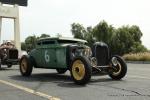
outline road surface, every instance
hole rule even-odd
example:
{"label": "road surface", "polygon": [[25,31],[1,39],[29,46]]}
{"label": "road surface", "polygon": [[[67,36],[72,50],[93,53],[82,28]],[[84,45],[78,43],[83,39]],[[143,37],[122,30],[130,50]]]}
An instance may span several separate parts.
{"label": "road surface", "polygon": [[58,75],[55,70],[45,69],[34,69],[31,77],[22,77],[20,74],[19,68],[18,66],[14,66],[11,68],[5,68],[5,66],[1,66],[4,68],[0,70],[0,100],[150,100],[150,64],[127,64],[128,66],[128,72],[125,78],[124,78],[120,81],[115,81],[111,80],[108,76],[100,76],[98,75],[92,76],[91,81],[85,86],[83,86],[75,85],[72,80],[71,81],[69,70],[66,74]]}

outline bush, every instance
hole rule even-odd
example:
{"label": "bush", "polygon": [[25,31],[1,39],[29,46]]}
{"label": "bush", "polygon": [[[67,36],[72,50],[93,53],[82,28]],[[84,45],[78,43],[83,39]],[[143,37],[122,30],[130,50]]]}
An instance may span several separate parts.
{"label": "bush", "polygon": [[144,53],[140,52],[142,53],[134,53],[126,54],[122,57],[126,60],[129,61],[150,61],[150,52],[142,52]]}

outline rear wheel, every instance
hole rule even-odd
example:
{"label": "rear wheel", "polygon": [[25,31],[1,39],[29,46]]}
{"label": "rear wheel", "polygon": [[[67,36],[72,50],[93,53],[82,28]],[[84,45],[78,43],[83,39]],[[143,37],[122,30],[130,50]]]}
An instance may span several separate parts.
{"label": "rear wheel", "polygon": [[56,69],[56,71],[60,74],[62,74],[66,72],[68,70],[66,69]]}
{"label": "rear wheel", "polygon": [[92,69],[90,65],[88,60],[84,57],[80,56],[81,57],[75,57],[75,58],[72,62],[70,71],[71,73],[71,77],[72,77],[74,82],[79,85],[84,85],[89,82],[89,81],[91,77]]}
{"label": "rear wheel", "polygon": [[30,76],[32,72],[33,67],[33,63],[32,65],[31,60],[29,56],[27,55],[25,55],[21,58],[20,63],[20,71],[23,77],[24,76]]}
{"label": "rear wheel", "polygon": [[127,66],[125,62],[121,57],[117,56],[115,56],[117,61],[117,63],[114,67],[113,65],[113,72],[108,75],[113,79],[118,80],[122,79],[126,74],[127,72]]}

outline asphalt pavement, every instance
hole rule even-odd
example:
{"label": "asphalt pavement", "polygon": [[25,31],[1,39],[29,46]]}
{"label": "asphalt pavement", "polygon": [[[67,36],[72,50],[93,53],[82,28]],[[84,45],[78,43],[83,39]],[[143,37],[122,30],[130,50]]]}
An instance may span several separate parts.
{"label": "asphalt pavement", "polygon": [[83,86],[75,85],[71,79],[69,71],[67,73],[63,74],[57,74],[56,70],[44,69],[34,69],[31,77],[22,77],[20,74],[19,68],[18,66],[14,66],[11,68],[5,68],[5,66],[1,66],[3,67],[0,71],[0,100],[150,100],[150,64],[128,64],[128,72],[126,76],[126,77],[119,81],[115,81],[110,78],[108,77],[110,76],[104,76],[96,75],[92,76],[91,81],[85,86]]}

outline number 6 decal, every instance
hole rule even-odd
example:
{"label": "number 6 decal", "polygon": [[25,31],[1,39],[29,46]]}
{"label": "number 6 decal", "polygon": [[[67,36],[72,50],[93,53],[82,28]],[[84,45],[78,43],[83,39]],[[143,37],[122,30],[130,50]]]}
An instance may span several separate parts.
{"label": "number 6 decal", "polygon": [[48,51],[46,49],[45,54],[45,61],[48,62],[50,61],[50,56],[48,55]]}

